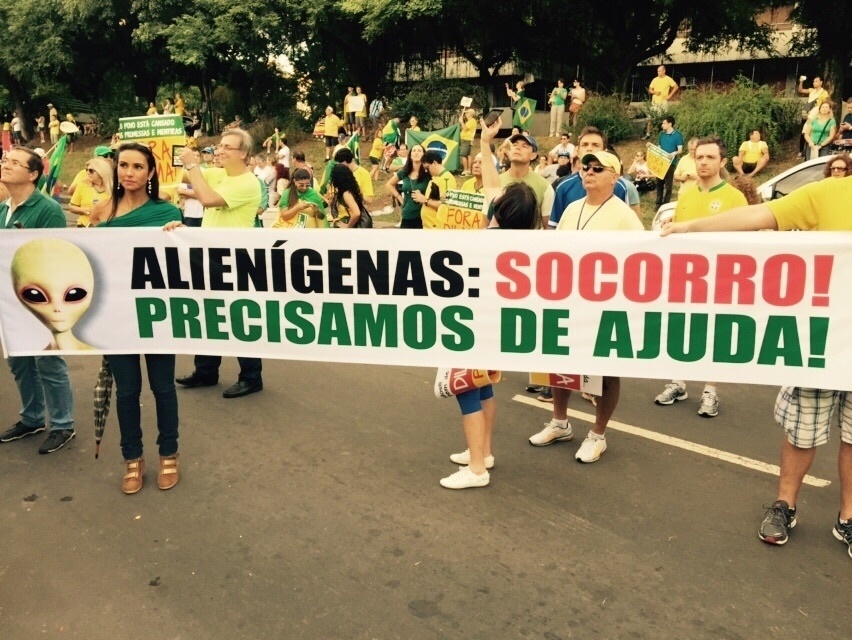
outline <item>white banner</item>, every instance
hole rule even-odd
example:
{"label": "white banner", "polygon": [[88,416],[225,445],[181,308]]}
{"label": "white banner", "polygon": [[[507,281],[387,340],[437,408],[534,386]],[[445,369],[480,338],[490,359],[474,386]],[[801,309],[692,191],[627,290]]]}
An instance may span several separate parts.
{"label": "white banner", "polygon": [[852,233],[742,233],[688,234],[662,238],[652,232],[420,232],[404,230],[318,232],[314,230],[181,230],[137,229],[11,230],[0,235],[0,312],[4,351],[12,355],[103,353],[198,353],[337,362],[424,366],[463,366],[488,370],[541,371],[809,386],[852,390],[852,342],[848,337],[852,305],[846,286],[852,281]]}

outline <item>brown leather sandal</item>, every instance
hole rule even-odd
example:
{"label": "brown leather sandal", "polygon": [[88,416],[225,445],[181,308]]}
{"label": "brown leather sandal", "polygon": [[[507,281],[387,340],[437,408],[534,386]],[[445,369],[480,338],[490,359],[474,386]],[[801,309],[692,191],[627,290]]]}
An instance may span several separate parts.
{"label": "brown leather sandal", "polygon": [[122,481],[122,490],[126,495],[134,494],[143,488],[143,477],[145,470],[145,463],[143,458],[129,460],[125,460],[126,469],[126,473]]}
{"label": "brown leather sandal", "polygon": [[160,490],[167,490],[172,488],[178,483],[180,478],[179,471],[179,453],[173,456],[165,457],[161,456],[157,483]]}

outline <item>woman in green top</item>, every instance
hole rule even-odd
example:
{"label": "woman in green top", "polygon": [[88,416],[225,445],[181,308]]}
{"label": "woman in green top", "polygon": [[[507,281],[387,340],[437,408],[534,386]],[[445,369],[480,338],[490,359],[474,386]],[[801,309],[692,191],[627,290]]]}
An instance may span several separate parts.
{"label": "woman in green top", "polygon": [[407,229],[423,229],[421,216],[422,205],[416,202],[412,197],[413,192],[418,191],[425,195],[431,178],[427,169],[421,163],[425,148],[418,144],[414,144],[410,149],[406,163],[401,170],[391,176],[386,184],[386,189],[394,199],[402,208],[402,216],[400,228]]}
{"label": "woman in green top", "polygon": [[272,225],[272,228],[329,228],[326,213],[326,204],[318,192],[311,187],[312,179],[311,173],[307,169],[299,168],[293,172],[291,185],[283,193],[279,205],[279,216]]}
{"label": "woman in green top", "polygon": [[[179,208],[158,199],[159,187],[155,158],[149,147],[136,143],[127,143],[118,148],[112,197],[108,204],[111,210],[99,227],[162,227],[168,223],[182,220]],[[144,466],[140,406],[142,379],[139,355],[106,355],[116,383],[117,413],[121,438],[120,443],[127,470],[122,481],[122,491],[126,494],[136,493],[143,487]],[[178,404],[174,384],[175,354],[145,354],[149,385],[154,395],[157,418],[159,456],[158,487],[163,490],[172,488],[179,481],[178,447]]]}
{"label": "woman in green top", "polygon": [[836,120],[832,116],[832,106],[830,102],[826,101],[820,105],[817,117],[808,120],[804,127],[803,132],[806,143],[809,145],[806,159],[813,159],[820,156],[826,156],[830,154],[829,146],[834,138],[837,128]]}

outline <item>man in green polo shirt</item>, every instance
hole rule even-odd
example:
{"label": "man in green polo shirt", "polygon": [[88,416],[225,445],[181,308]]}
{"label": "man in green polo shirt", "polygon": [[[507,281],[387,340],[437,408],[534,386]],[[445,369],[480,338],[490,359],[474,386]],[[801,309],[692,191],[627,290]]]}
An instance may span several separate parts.
{"label": "man in green polo shirt", "polygon": [[[60,356],[28,356],[24,357],[9,357],[8,361],[22,400],[19,421],[0,435],[0,443],[11,442],[45,431],[45,405],[50,418],[50,432],[39,448],[40,455],[59,450],[75,436],[73,417],[73,398],[66,361]],[[0,229],[13,231],[18,228],[66,228],[66,219],[59,205],[36,189],[43,167],[41,159],[35,152],[25,148],[13,148],[0,163],[0,180],[12,196],[0,205]]]}
{"label": "man in green polo shirt", "polygon": [[[187,146],[180,155],[186,174],[199,201],[205,207],[201,228],[253,228],[261,201],[262,195],[260,183],[248,167],[253,142],[249,133],[241,129],[233,129],[223,135],[219,149],[220,169],[209,169],[204,173],[196,161],[194,152]],[[237,398],[262,390],[262,361],[258,358],[239,357],[240,371],[238,382],[223,392],[223,398]],[[190,375],[177,378],[177,383],[189,388],[217,385],[221,356],[195,356],[195,369]]]}

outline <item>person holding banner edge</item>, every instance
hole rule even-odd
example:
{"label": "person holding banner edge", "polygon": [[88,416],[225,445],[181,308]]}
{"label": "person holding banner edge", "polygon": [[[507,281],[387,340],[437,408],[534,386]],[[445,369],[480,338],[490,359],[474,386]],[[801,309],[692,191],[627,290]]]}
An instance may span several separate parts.
{"label": "person holding banner edge", "polygon": [[[118,148],[112,199],[100,207],[111,209],[105,219],[97,228],[160,227],[182,220],[180,210],[170,203],[159,200],[159,183],[154,156],[149,147],[136,143],[127,143]],[[126,469],[121,486],[123,493],[131,496],[143,488],[145,468],[139,401],[142,387],[142,380],[140,356],[136,354],[113,354],[105,356],[115,380],[116,392],[116,408],[121,436],[121,447]],[[175,354],[144,354],[149,384],[154,397],[157,417],[159,458],[158,487],[164,491],[172,488],[179,482],[178,425],[178,402],[174,384]]]}
{"label": "person holding banner edge", "polygon": [[[827,442],[834,411],[838,412],[841,437],[838,459],[840,482],[840,510],[832,531],[835,538],[847,545],[847,553],[852,559],[852,391],[797,387],[782,387],[776,400],[774,418],[784,431],[781,449],[780,474],[776,501],[766,507],[766,512],[758,531],[759,538],[768,544],[783,545],[789,540],[789,530],[797,526],[797,499],[803,480],[815,458],[816,447]],[[852,177],[810,183],[784,198],[765,203],[732,209],[722,214],[680,222],[667,221],[660,232],[663,237],[676,233],[697,232],[777,230],[852,231]]]}
{"label": "person holding banner edge", "polygon": [[[45,406],[50,419],[50,429],[47,437],[38,450],[41,455],[51,453],[63,447],[75,437],[73,413],[73,396],[66,361],[60,356],[39,356],[9,357],[8,362],[21,398],[20,420],[0,435],[0,443],[7,443],[45,431]],[[20,228],[66,228],[65,216],[57,203],[40,192],[36,187],[43,170],[41,158],[35,152],[25,148],[14,148],[5,155],[0,163],[0,181],[10,195],[9,199],[0,203],[0,229],[5,230]]]}
{"label": "person holding banner edge", "polygon": [[[248,168],[248,161],[251,155],[253,141],[249,133],[241,129],[234,129],[225,133],[218,148],[221,170],[209,169],[210,183],[195,160],[194,152],[188,146],[181,151],[180,157],[187,175],[197,198],[205,207],[201,228],[254,228],[257,210],[261,200],[261,187],[253,173]],[[223,392],[223,397],[227,399],[242,397],[263,390],[261,358],[238,357],[240,372],[238,381]],[[197,355],[194,362],[195,369],[191,374],[177,378],[176,382],[188,388],[211,386],[218,384],[221,356]],[[173,229],[181,223],[170,225]]]}

